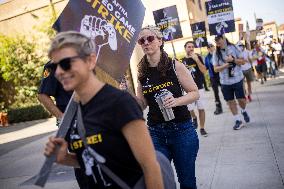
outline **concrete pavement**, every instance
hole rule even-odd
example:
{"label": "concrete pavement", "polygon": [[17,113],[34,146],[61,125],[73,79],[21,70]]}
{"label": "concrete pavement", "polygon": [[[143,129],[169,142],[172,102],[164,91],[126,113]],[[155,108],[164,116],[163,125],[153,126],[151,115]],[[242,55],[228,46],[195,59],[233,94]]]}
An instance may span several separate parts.
{"label": "concrete pavement", "polygon": [[[226,189],[230,188],[239,189],[263,189],[267,188],[272,189],[280,189],[284,188],[283,180],[284,172],[284,104],[284,78],[272,80],[261,86],[259,82],[253,82],[253,101],[247,105],[247,110],[251,118],[251,122],[245,127],[240,130],[236,131],[232,129],[233,124],[232,117],[228,109],[221,115],[215,116],[211,113],[214,107],[212,100],[208,103],[208,107],[206,117],[206,126],[209,133],[208,138],[200,137],[200,150],[198,156],[196,168],[196,172],[198,184],[198,188],[203,189]],[[222,106],[226,107],[225,102]]]}
{"label": "concrete pavement", "polygon": [[[210,135],[207,138],[199,136],[200,142],[200,148],[197,159],[196,170],[198,189],[284,189],[284,122],[284,78],[282,73],[282,77],[274,80],[269,80],[266,84],[262,85],[258,82],[253,82],[253,101],[249,103],[247,109],[251,117],[251,122],[245,127],[240,130],[236,131],[232,129],[233,123],[232,116],[223,100],[224,113],[217,116],[213,115],[214,108],[213,91],[206,92],[208,108],[206,110],[206,129]],[[18,184],[36,174],[39,170],[44,160],[44,156],[42,154],[44,145],[49,135],[53,134],[56,129],[54,119],[50,119],[31,123],[23,123],[6,128],[0,128],[0,188],[7,189],[27,188],[28,189],[39,188],[34,186],[29,186],[19,187]],[[65,189],[78,189],[71,168],[56,165],[45,188],[52,189],[58,188]]]}

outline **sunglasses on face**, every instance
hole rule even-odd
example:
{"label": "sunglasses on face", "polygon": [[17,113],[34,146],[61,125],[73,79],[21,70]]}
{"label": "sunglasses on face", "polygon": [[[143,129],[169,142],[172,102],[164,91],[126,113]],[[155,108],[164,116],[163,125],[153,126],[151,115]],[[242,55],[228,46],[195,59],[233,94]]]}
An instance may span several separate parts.
{"label": "sunglasses on face", "polygon": [[63,59],[58,62],[53,62],[47,67],[49,68],[53,71],[56,71],[58,65],[65,71],[66,71],[70,70],[71,66],[71,63],[74,59],[81,58],[81,56],[76,56],[72,57],[68,57]]}
{"label": "sunglasses on face", "polygon": [[150,43],[154,41],[155,37],[156,36],[149,36],[145,37],[141,37],[138,41],[138,44],[141,45],[145,44],[146,40],[147,41]]}

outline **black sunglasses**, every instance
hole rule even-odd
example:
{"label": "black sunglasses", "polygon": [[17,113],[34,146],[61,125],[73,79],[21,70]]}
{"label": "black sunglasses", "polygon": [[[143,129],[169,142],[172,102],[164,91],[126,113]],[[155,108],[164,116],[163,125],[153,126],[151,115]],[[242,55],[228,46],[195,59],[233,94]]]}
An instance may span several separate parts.
{"label": "black sunglasses", "polygon": [[154,41],[155,37],[156,36],[146,36],[148,37],[143,37],[138,40],[138,44],[140,45],[145,44],[146,40],[150,43]]}
{"label": "black sunglasses", "polygon": [[58,62],[51,62],[53,63],[49,64],[48,69],[49,67],[52,71],[56,71],[58,65],[65,71],[66,71],[70,70],[71,66],[71,62],[75,59],[79,58],[83,58],[80,56],[74,56],[72,57],[68,57],[63,59]]}

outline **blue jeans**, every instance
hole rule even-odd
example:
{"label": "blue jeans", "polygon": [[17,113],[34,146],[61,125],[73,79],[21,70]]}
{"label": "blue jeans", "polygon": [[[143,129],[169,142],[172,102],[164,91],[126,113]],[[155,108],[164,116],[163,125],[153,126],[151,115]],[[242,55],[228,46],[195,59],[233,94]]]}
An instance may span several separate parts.
{"label": "blue jeans", "polygon": [[171,122],[167,122],[159,124],[149,126],[149,130],[156,150],[162,152],[170,161],[173,160],[176,170],[181,189],[196,189],[195,164],[196,159],[199,147],[199,140],[196,132],[192,125],[191,120],[186,121],[178,123]]}

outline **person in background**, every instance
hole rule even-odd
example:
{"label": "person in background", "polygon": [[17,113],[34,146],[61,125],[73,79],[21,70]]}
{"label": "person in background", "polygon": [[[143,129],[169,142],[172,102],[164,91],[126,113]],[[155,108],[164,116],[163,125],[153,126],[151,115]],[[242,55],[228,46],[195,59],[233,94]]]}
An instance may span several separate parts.
{"label": "person in background", "polygon": [[271,46],[274,50],[275,60],[276,66],[278,70],[280,69],[282,65],[281,54],[282,47],[278,40],[279,39],[273,39],[273,44],[272,42]]}
{"label": "person in background", "polygon": [[208,43],[207,47],[208,53],[206,57],[205,58],[205,64],[206,68],[209,72],[210,80],[214,94],[215,100],[216,109],[214,112],[215,115],[221,114],[223,111],[221,101],[219,95],[219,86],[221,86],[220,81],[219,73],[218,73],[214,71],[213,60],[213,55],[215,51],[215,48],[213,44],[212,43]]}
{"label": "person in background", "polygon": [[246,49],[244,44],[240,41],[237,44],[237,46],[241,52],[245,63],[242,65],[241,66],[243,73],[247,86],[247,91],[245,88],[245,82],[244,85],[244,89],[246,94],[247,94],[246,98],[250,103],[252,100],[252,96],[251,98],[252,93],[252,89],[253,75],[252,65],[250,57],[250,52]]}
{"label": "person in background", "polygon": [[271,46],[270,49],[269,49],[267,54],[265,55],[267,68],[267,76],[274,77],[275,79],[276,75],[276,69],[275,56],[273,52],[273,48]]}
{"label": "person in background", "polygon": [[[38,93],[38,99],[41,104],[54,116],[56,117],[57,121],[57,126],[59,126],[60,121],[63,116],[63,114],[72,94],[72,92],[67,92],[63,89],[62,85],[58,82],[54,75],[54,73],[51,69],[51,64],[49,61],[44,67],[43,74],[40,85]],[[50,97],[54,97],[55,101],[54,103],[53,99]]]}
{"label": "person in background", "polygon": [[281,68],[283,66],[284,62],[284,38],[282,34],[281,50],[282,48],[281,53],[281,61],[282,63]]}
{"label": "person in background", "polygon": [[237,48],[237,47],[228,41],[225,36],[219,35],[215,37],[215,40],[217,48],[213,56],[214,71],[219,72],[220,78],[221,88],[224,98],[228,105],[234,118],[235,123],[233,127],[234,130],[239,130],[244,126],[240,116],[238,113],[238,108],[235,99],[236,98],[241,109],[241,112],[244,118],[245,122],[249,123],[250,118],[247,112],[246,107],[246,102],[244,90],[243,85],[243,77],[244,79],[243,73],[241,67],[244,63],[241,53]]}
{"label": "person in background", "polygon": [[[43,74],[40,85],[38,93],[38,99],[41,104],[54,116],[56,117],[56,125],[59,127],[60,122],[62,118],[69,101],[72,95],[72,91],[68,92],[64,90],[62,85],[55,77],[55,73],[52,69],[52,63],[49,61],[44,67]],[[86,178],[83,171],[79,168],[74,168],[75,176],[78,184],[81,189],[84,189],[83,185],[84,186],[86,182]],[[55,100],[55,103],[52,98],[52,96]]]}
{"label": "person in background", "polygon": [[267,79],[266,77],[267,71],[266,58],[264,57],[266,57],[264,52],[260,51],[258,53],[257,65],[256,69],[260,80],[261,80],[261,84],[264,84],[264,80],[266,83]]}
{"label": "person in background", "polygon": [[[192,124],[190,114],[186,105],[197,100],[199,97],[197,86],[185,66],[177,61],[170,58],[163,49],[163,36],[158,27],[152,26],[148,26],[141,29],[139,36],[138,44],[141,45],[144,55],[138,65],[138,76],[137,99],[143,108],[149,107],[147,118],[148,127],[156,150],[161,152],[171,161],[173,160],[181,189],[196,189],[195,164],[199,146],[199,142],[197,134]],[[172,119],[165,119],[162,112],[164,109],[173,111]],[[163,100],[161,105],[159,95],[168,94]],[[183,91],[187,92],[187,94],[183,96]]]}
{"label": "person in background", "polygon": [[208,83],[207,85],[205,74],[204,75],[204,85],[203,83],[205,91],[210,91],[208,87]]}
{"label": "person in background", "polygon": [[196,106],[198,110],[198,111],[200,127],[200,134],[205,137],[209,136],[205,129],[205,98],[204,89],[203,85],[205,80],[204,75],[206,71],[206,68],[200,55],[194,53],[194,42],[192,41],[187,41],[184,46],[186,54],[186,57],[182,58],[182,63],[188,68],[191,73],[194,80],[198,88],[199,93],[200,97],[198,100],[188,105],[189,110],[192,117],[194,127],[198,129],[197,115],[196,117],[194,110]]}
{"label": "person in background", "polygon": [[49,52],[49,56],[52,62],[52,68],[55,72],[55,76],[63,86],[64,90],[74,92],[79,103],[78,109],[82,109],[82,121],[83,121],[87,146],[82,142],[84,136],[80,135],[78,123],[78,117],[74,120],[69,129],[65,138],[54,137],[50,137],[46,145],[44,155],[49,156],[55,153],[57,163],[69,166],[78,167],[83,169],[88,179],[83,189],[100,189],[104,188],[113,189],[117,189],[121,188],[116,179],[106,172],[98,161],[104,162],[104,166],[131,188],[144,176],[146,189],[163,189],[163,182],[160,167],[157,160],[153,144],[145,123],[141,109],[134,98],[128,93],[113,87],[100,81],[96,76],[94,70],[96,66],[96,50],[94,41],[79,32],[69,31],[57,34],[53,40]]}
{"label": "person in background", "polygon": [[263,51],[262,50],[258,43],[255,41],[252,45],[252,49],[250,55],[252,63],[253,73],[254,71],[254,77],[255,81],[258,81],[259,77],[259,76],[256,69],[257,65],[258,53],[259,51]]}

